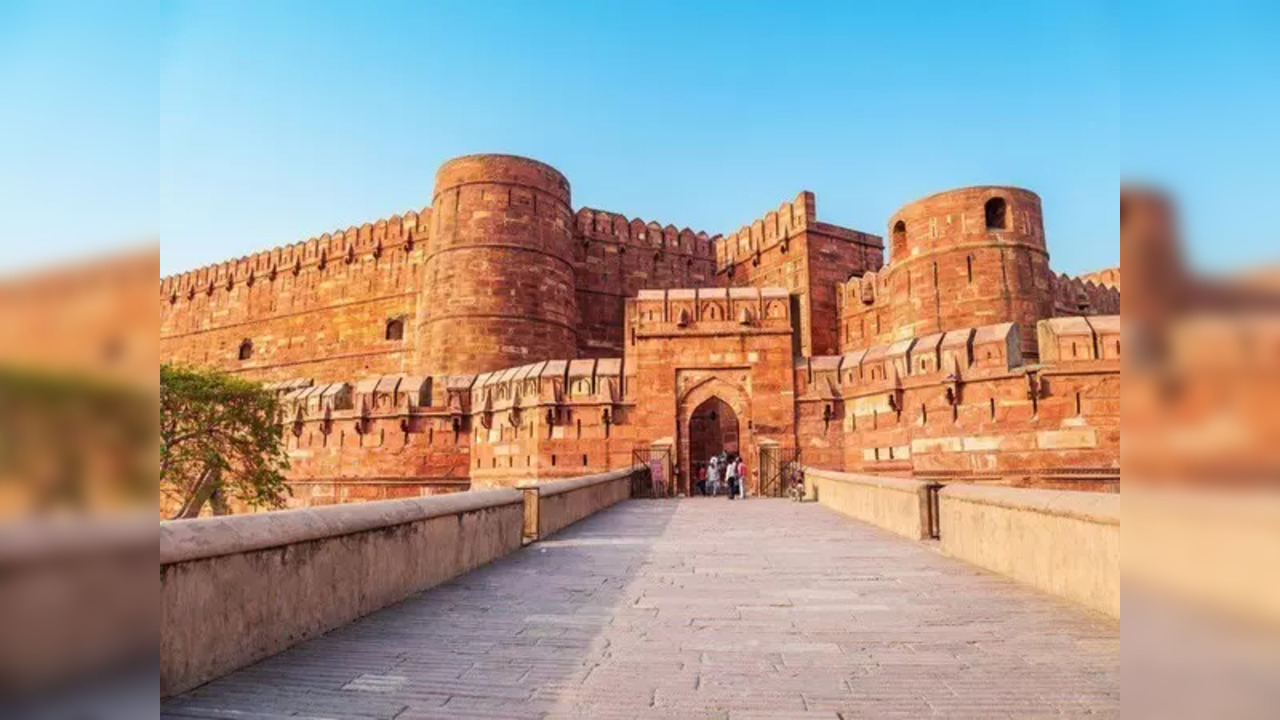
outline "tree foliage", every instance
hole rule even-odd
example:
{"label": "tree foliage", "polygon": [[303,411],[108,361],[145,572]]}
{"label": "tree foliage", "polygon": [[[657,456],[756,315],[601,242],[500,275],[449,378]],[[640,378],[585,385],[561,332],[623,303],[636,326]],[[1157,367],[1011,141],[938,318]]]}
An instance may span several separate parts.
{"label": "tree foliage", "polygon": [[216,514],[225,514],[233,500],[253,508],[282,508],[288,488],[283,475],[288,466],[278,397],[257,383],[226,374],[164,364],[160,371],[161,488],[170,499],[181,507],[173,517],[197,517],[207,502]]}

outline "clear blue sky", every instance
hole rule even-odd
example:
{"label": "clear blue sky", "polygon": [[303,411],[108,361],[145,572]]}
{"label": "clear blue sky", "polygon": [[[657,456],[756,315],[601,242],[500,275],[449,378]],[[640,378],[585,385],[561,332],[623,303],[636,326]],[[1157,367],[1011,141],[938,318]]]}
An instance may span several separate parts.
{"label": "clear blue sky", "polygon": [[532,155],[561,169],[573,183],[574,202],[711,232],[731,231],[805,188],[817,192],[820,219],[882,234],[894,208],[933,191],[979,183],[1020,184],[1041,193],[1055,269],[1075,273],[1116,264],[1120,178],[1155,180],[1176,189],[1185,202],[1192,257],[1212,269],[1239,267],[1277,255],[1280,151],[1280,16],[1273,3],[1025,2],[531,2],[335,3],[329,2],[45,3],[0,1],[0,215],[6,226],[2,267],[30,267],[139,239],[159,238],[167,274],[428,204],[437,164],[470,151]]}

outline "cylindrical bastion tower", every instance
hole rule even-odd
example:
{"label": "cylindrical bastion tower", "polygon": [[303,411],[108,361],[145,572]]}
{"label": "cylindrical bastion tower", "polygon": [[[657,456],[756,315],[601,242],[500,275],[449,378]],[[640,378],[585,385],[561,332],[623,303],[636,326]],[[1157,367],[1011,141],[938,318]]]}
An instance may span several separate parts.
{"label": "cylindrical bastion tower", "polygon": [[979,186],[946,191],[920,199],[901,208],[889,221],[890,264],[885,271],[894,300],[894,325],[899,328],[913,326],[915,336],[961,328],[1007,322],[1018,323],[1023,353],[1033,357],[1036,351],[1036,322],[1053,315],[1051,280],[1040,198],[1033,192],[1015,187]]}
{"label": "cylindrical bastion tower", "polygon": [[576,307],[572,213],[569,181],[547,164],[516,156],[486,154],[460,157],[447,162],[438,169],[432,203],[432,224],[417,310],[415,371],[430,375],[482,373],[550,358],[576,357],[578,312]]}

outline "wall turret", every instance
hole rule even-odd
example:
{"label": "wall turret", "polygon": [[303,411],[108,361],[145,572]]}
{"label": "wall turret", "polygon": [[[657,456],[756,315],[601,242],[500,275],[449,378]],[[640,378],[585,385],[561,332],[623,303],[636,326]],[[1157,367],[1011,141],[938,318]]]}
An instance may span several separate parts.
{"label": "wall turret", "polygon": [[573,230],[574,224],[568,180],[552,167],[530,159],[506,155],[470,155],[450,160],[438,170],[434,195],[431,239],[423,271],[417,314],[415,371],[428,374],[480,373],[551,357],[576,356],[578,315],[575,293]]}
{"label": "wall turret", "polygon": [[843,346],[848,349],[978,325],[1013,322],[1020,326],[1023,353],[1035,357],[1035,322],[1054,315],[1052,285],[1039,196],[1029,191],[1010,187],[981,186],[942,192],[908,204],[892,216],[889,223],[889,264],[878,272],[846,283],[842,301]]}

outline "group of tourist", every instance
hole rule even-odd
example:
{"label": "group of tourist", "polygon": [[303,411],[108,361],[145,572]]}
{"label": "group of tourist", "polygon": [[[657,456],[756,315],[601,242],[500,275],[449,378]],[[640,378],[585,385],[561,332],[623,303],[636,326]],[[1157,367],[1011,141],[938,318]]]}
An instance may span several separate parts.
{"label": "group of tourist", "polygon": [[698,467],[696,487],[699,493],[706,496],[719,495],[724,490],[730,499],[745,498],[746,473],[744,461],[739,454],[722,451]]}

